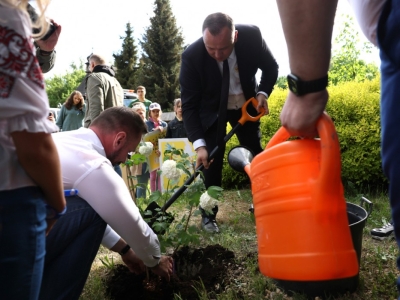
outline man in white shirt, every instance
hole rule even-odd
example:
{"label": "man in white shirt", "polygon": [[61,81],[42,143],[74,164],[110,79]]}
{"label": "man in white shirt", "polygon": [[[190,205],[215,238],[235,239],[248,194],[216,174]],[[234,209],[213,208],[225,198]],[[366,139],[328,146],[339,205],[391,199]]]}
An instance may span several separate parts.
{"label": "man in white shirt", "polygon": [[78,299],[90,270],[91,265],[101,242],[113,251],[119,252],[123,260],[127,264],[131,271],[140,272],[144,269],[143,263],[155,273],[169,280],[172,270],[172,257],[161,256],[158,238],[142,218],[123,180],[113,169],[113,165],[124,162],[129,152],[134,151],[140,141],[142,134],[147,132],[142,118],[128,107],[113,107],[103,111],[91,124],[89,128],[81,128],[77,130],[52,134],[60,157],[64,189],[77,189],[80,197],[67,197],[68,210],[64,217],[57,222],[48,236],[46,242],[46,250],[45,265],[40,299]]}

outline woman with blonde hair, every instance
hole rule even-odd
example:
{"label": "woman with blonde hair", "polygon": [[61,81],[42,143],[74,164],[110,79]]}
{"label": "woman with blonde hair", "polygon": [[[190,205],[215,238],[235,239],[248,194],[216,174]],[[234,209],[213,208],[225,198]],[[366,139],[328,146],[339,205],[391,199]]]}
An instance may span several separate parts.
{"label": "woman with blonde hair", "polygon": [[60,130],[61,131],[67,131],[79,129],[81,127],[83,127],[83,122],[85,115],[86,107],[84,103],[83,95],[78,90],[72,92],[63,105],[61,109],[56,123]]}
{"label": "woman with blonde hair", "polygon": [[[38,38],[43,37],[49,26],[44,15],[49,1],[37,0],[37,7],[39,12],[37,22],[32,25],[27,12],[28,0],[0,0],[0,23],[1,33],[0,47],[1,51],[0,79],[3,83],[0,89],[0,244],[0,294],[2,299],[38,299],[41,283],[44,263],[46,235],[59,217],[65,214],[66,208],[58,152],[50,134],[58,129],[55,124],[48,121],[49,107],[43,76],[35,54],[35,48],[31,37]],[[38,34],[32,34],[33,26],[40,29]]]}

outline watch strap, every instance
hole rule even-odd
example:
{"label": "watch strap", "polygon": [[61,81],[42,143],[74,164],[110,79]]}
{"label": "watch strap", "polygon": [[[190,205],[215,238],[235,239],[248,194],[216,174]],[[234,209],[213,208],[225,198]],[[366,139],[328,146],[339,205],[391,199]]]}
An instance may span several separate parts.
{"label": "watch strap", "polygon": [[325,76],[321,78],[309,81],[304,81],[302,80],[297,76],[293,74],[289,74],[287,78],[288,82],[289,89],[295,94],[298,96],[301,96],[306,94],[318,92],[324,90],[328,85],[328,75]]}
{"label": "watch strap", "polygon": [[128,244],[122,249],[122,250],[118,252],[121,256],[127,253],[131,248]]}

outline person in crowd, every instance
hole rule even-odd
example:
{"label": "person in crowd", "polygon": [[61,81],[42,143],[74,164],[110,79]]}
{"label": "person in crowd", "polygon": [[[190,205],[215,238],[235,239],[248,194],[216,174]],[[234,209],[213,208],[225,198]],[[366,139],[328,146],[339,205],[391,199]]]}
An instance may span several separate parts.
{"label": "person in crowd", "polygon": [[110,249],[119,253],[125,262],[128,261],[130,268],[138,272],[142,271],[141,262],[155,273],[169,280],[172,273],[172,257],[162,256],[157,236],[143,219],[138,208],[132,200],[130,193],[123,179],[114,172],[112,166],[124,162],[129,152],[135,151],[136,147],[147,130],[142,118],[129,107],[109,107],[92,121],[90,127],[76,130],[56,133],[52,135],[60,157],[64,189],[78,189],[78,195],[67,199],[68,210],[64,217],[58,221],[48,236],[46,243],[46,255],[40,299],[78,299],[80,295],[101,242]]}
{"label": "person in crowd", "polygon": [[[292,136],[299,136],[312,138],[317,134],[316,122],[324,111],[329,97],[326,87],[328,83],[328,73],[331,51],[331,39],[335,14],[337,5],[337,1],[304,0],[293,5],[292,1],[277,0],[279,11],[288,49],[291,73],[288,77],[289,92],[280,117],[282,124]],[[389,196],[392,214],[392,219],[388,226],[379,232],[379,227],[371,231],[372,235],[389,236],[393,229],[398,246],[400,242],[400,156],[400,142],[397,136],[397,129],[400,125],[398,95],[400,91],[400,2],[391,0],[378,1],[358,0],[349,0],[361,29],[366,36],[375,46],[379,47],[381,63],[381,151],[383,171],[389,180]],[[397,279],[397,287],[400,292],[400,278]],[[396,264],[400,269],[400,257]]]}
{"label": "person in crowd", "polygon": [[[226,135],[226,125],[228,121],[233,128],[241,116],[241,108],[248,99],[255,97],[258,101],[257,109],[249,104],[248,111],[254,117],[263,107],[265,114],[269,114],[267,100],[271,94],[278,75],[278,66],[271,52],[265,42],[258,27],[251,25],[235,25],[231,17],[222,13],[213,13],[205,18],[202,29],[203,36],[189,46],[183,53],[179,79],[181,88],[183,119],[188,138],[192,142],[197,155],[197,166],[204,164],[205,186],[221,186],[223,161],[225,145],[221,145],[220,151],[215,156],[212,163],[208,162],[209,154]],[[263,149],[260,141],[261,135],[259,122],[248,122],[236,132],[240,144],[251,149],[254,155],[260,153]],[[209,232],[220,232],[215,218],[219,207],[215,207],[211,215],[202,210],[202,228]],[[255,76],[259,68],[261,72],[261,79],[258,85]]]}
{"label": "person in crowd", "polygon": [[166,138],[186,138],[187,136],[184,126],[182,114],[181,98],[178,98],[174,100],[174,107],[175,117],[168,125],[167,129]]}
{"label": "person in crowd", "polygon": [[[149,109],[149,118],[146,122],[147,127],[149,132],[159,129],[162,132],[167,129],[167,124],[166,122],[161,120],[161,118],[162,112],[161,107],[158,103],[154,102],[150,104]],[[153,192],[157,190],[161,191],[161,179],[159,175],[158,177],[157,171],[160,169],[157,169],[150,172],[150,186],[151,192]],[[159,157],[161,154],[158,149],[156,152]]]}
{"label": "person in crowd", "polygon": [[123,106],[123,90],[119,82],[115,77],[115,72],[111,67],[107,66],[103,57],[97,54],[92,54],[89,59],[89,69],[90,73],[87,78],[86,88],[87,100],[87,105],[84,123],[86,128],[88,128],[93,120],[104,110],[110,107]]}
{"label": "person in crowd", "polygon": [[[27,13],[27,1],[0,0],[0,27],[2,32],[0,42],[1,53],[0,76],[1,85],[0,98],[0,263],[0,299],[34,300],[38,298],[43,272],[46,233],[50,231],[56,220],[65,214],[66,208],[62,182],[59,157],[50,133],[57,131],[56,125],[48,120],[49,106],[43,76],[36,58],[32,34],[33,26],[43,28],[34,38],[39,38],[45,34],[46,26],[45,18],[40,8],[38,20],[33,25]],[[38,0],[39,7],[46,9],[48,1]]]}
{"label": "person in crowd", "polygon": [[[92,54],[89,59],[89,64],[88,68],[91,73],[86,77],[86,110],[84,122],[84,127],[88,128],[93,120],[104,110],[110,107],[123,106],[123,102],[124,96],[122,87],[115,77],[115,73],[113,69],[105,64],[105,61],[103,57],[97,54]],[[113,167],[117,173],[122,176],[121,166],[117,165]]]}
{"label": "person in crowd", "polygon": [[138,99],[133,100],[130,105],[130,107],[133,107],[136,103],[140,103],[139,102],[144,104],[146,108],[146,118],[150,117],[149,116],[149,106],[153,102],[145,98],[146,92],[146,90],[144,86],[138,86],[136,92],[138,96]]}
{"label": "person in crowd", "polygon": [[[137,182],[137,183],[141,185],[142,186],[137,186],[136,191],[136,198],[146,198],[147,188],[143,187],[145,186],[147,187],[149,181],[150,175],[148,168],[148,164],[145,162],[136,166],[132,167],[132,176],[136,176]],[[146,121],[146,109],[145,105],[141,102],[137,102],[132,106],[132,110],[139,114],[142,118],[145,123]]]}
{"label": "person in crowd", "polygon": [[84,101],[83,95],[78,91],[73,91],[62,106],[56,123],[60,130],[61,131],[65,131],[74,130],[79,128],[83,126],[83,122],[85,113],[85,109],[86,107]]}

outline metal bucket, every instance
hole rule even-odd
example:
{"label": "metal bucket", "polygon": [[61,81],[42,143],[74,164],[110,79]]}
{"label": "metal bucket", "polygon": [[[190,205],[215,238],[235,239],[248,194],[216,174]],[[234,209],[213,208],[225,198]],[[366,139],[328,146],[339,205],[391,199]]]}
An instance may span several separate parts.
{"label": "metal bucket", "polygon": [[[359,281],[359,272],[357,275],[352,277],[342,279],[321,281],[300,281],[278,280],[274,280],[279,287],[283,289],[286,293],[291,294],[294,292],[298,293],[302,293],[313,299],[318,296],[336,296],[348,292],[353,293],[357,289]],[[359,265],[361,260],[362,244],[363,230],[365,226],[367,218],[368,218],[372,211],[373,206],[372,202],[362,196],[360,206],[349,202],[347,202],[347,215],[354,248],[357,254]],[[362,207],[367,204],[367,210]]]}

